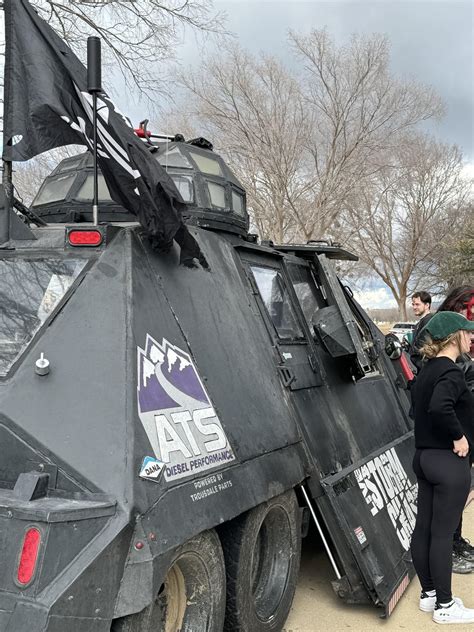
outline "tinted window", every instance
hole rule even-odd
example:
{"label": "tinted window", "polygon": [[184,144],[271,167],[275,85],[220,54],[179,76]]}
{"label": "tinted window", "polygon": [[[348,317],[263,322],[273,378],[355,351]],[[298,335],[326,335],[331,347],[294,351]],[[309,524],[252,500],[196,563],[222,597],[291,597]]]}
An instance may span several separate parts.
{"label": "tinted window", "polygon": [[290,340],[301,339],[305,337],[299,324],[292,305],[290,297],[280,272],[274,269],[251,266],[251,270],[255,279],[260,294],[272,322],[278,334],[281,339]]}
{"label": "tinted window", "polygon": [[208,181],[207,183],[211,204],[213,206],[221,208],[226,208],[225,195],[225,187],[216,183]]}
{"label": "tinted window", "polygon": [[[92,201],[93,199],[93,174],[88,174],[85,180],[78,193],[75,197],[78,199]],[[99,174],[98,179],[98,194],[99,200],[112,201],[105,179],[103,175]]]}
{"label": "tinted window", "polygon": [[290,264],[288,267],[289,272],[297,298],[309,326],[312,327],[312,319],[314,315],[325,303],[322,296],[318,291],[309,268],[304,266]]}
{"label": "tinted window", "polygon": [[186,156],[182,154],[176,146],[169,150],[165,151],[155,154],[157,159],[165,168],[170,167],[181,167],[192,168],[192,165],[189,161]]}
{"label": "tinted window", "polygon": [[236,213],[243,216],[245,213],[245,211],[244,196],[234,190],[232,190],[232,210]]}
{"label": "tinted window", "polygon": [[63,173],[64,172],[73,169],[77,169],[82,159],[82,154],[78,159],[72,160],[66,160],[57,167],[56,170],[55,174]]}
{"label": "tinted window", "polygon": [[65,199],[67,194],[73,183],[76,177],[77,173],[75,172],[68,175],[64,175],[49,179],[41,188],[38,194],[34,200],[31,206],[46,204]]}
{"label": "tinted window", "polygon": [[67,260],[39,259],[33,260],[5,259],[0,261],[0,296],[1,300],[0,319],[0,376],[5,376],[15,360],[24,350],[42,324],[57,306],[86,263],[84,260]]}
{"label": "tinted window", "polygon": [[219,176],[223,176],[220,164],[218,160],[210,156],[204,156],[200,154],[190,151],[190,155],[197,165],[200,171],[207,174]]}
{"label": "tinted window", "polygon": [[178,190],[186,203],[192,203],[194,200],[194,193],[193,180],[191,176],[184,175],[178,174],[170,174]]}

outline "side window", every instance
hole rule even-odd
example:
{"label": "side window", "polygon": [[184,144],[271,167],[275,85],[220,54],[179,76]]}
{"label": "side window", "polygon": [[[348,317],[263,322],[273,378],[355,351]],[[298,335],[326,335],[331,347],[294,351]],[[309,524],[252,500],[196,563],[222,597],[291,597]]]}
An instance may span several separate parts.
{"label": "side window", "polygon": [[219,184],[209,181],[207,183],[211,205],[214,207],[225,209],[226,207],[225,191],[225,187]]}
{"label": "side window", "polygon": [[223,177],[221,166],[218,160],[211,156],[206,156],[196,152],[190,151],[190,155],[194,161],[197,165],[198,169],[204,173],[217,176]]}
{"label": "side window", "polygon": [[306,266],[293,264],[287,266],[292,283],[296,295],[310,330],[312,331],[312,323],[313,317],[318,310],[327,304],[312,275],[310,268]]}
{"label": "side window", "polygon": [[244,196],[240,193],[232,189],[232,210],[236,213],[241,216],[245,216],[245,209]]}
{"label": "side window", "polygon": [[194,195],[193,180],[191,176],[182,174],[172,173],[171,176],[178,190],[186,203],[194,203]]}
{"label": "side window", "polygon": [[267,268],[258,266],[251,266],[251,271],[255,280],[257,287],[263,302],[280,339],[285,340],[299,340],[304,339],[304,334],[295,314],[288,291],[287,290],[280,272],[271,268]]}

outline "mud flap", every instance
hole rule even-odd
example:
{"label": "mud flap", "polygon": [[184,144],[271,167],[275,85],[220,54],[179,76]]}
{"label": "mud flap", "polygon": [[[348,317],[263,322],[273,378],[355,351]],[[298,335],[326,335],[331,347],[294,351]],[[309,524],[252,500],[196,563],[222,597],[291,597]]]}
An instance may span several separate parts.
{"label": "mud flap", "polygon": [[[321,481],[322,485],[338,523],[359,568],[362,578],[371,597],[376,604],[384,607],[386,616],[390,615],[414,574],[410,553],[410,540],[416,517],[417,483],[412,468],[414,449],[414,433],[410,432],[350,467]],[[322,511],[328,525],[331,521],[330,516],[325,517]]]}

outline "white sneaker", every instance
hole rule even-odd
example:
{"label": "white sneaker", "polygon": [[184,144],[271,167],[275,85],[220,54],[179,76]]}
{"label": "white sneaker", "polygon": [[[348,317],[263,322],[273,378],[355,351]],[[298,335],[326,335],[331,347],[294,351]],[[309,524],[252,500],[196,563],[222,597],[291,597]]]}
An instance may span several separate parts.
{"label": "white sneaker", "polygon": [[468,609],[454,601],[451,605],[447,607],[436,606],[433,615],[433,621],[440,624],[461,624],[474,623],[474,609]]}
{"label": "white sneaker", "polygon": [[[435,610],[436,600],[436,595],[432,596],[427,595],[426,593],[422,592],[420,597],[419,604],[419,609],[424,612],[432,612]],[[462,606],[464,605],[462,599],[457,597],[453,597],[453,599],[458,605]]]}

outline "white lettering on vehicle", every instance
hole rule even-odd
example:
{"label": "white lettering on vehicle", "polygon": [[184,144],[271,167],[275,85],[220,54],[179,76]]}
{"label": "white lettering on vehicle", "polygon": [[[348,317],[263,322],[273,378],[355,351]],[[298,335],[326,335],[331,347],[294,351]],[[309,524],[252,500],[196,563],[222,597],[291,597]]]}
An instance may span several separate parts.
{"label": "white lettering on vehicle", "polygon": [[354,471],[357,482],[367,505],[369,506],[372,517],[376,515],[385,508],[400,542],[405,550],[409,550],[412,531],[415,525],[417,508],[416,509],[417,489],[416,483],[412,484],[396,453],[395,448],[391,448]]}

